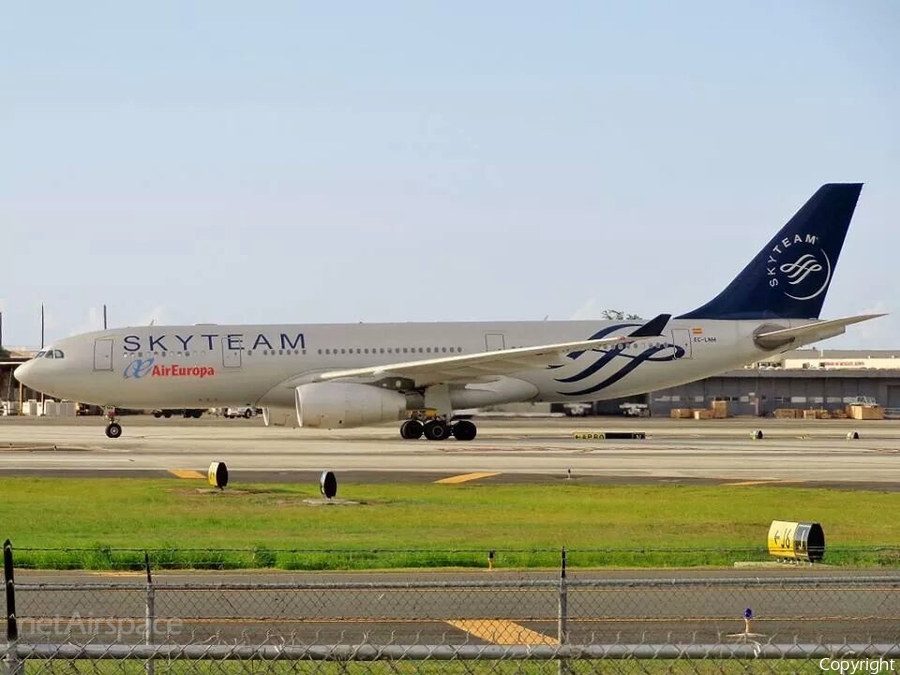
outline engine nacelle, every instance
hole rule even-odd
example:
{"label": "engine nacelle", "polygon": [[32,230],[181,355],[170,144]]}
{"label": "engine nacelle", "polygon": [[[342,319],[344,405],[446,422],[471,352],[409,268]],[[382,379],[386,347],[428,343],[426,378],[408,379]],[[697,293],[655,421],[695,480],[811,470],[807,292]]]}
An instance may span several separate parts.
{"label": "engine nacelle", "polygon": [[263,407],[263,420],[266,427],[273,426],[298,428],[298,423],[296,409],[288,407],[275,407],[277,408]]}
{"label": "engine nacelle", "polygon": [[351,383],[323,382],[297,386],[295,390],[296,417],[301,427],[333,429],[355,427],[405,419],[406,415],[406,396],[398,392],[369,385]]}

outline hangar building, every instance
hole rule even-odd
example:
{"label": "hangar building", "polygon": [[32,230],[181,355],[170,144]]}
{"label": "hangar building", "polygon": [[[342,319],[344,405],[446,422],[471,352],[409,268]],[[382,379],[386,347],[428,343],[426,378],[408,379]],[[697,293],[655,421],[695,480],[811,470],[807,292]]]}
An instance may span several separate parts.
{"label": "hangar building", "polygon": [[885,417],[900,418],[900,351],[882,351],[801,349],[787,352],[770,361],[757,363],[697,382],[653,392],[644,398],[653,416],[669,416],[672,409],[710,407],[713,401],[727,401],[730,415],[771,416],[775,410],[791,408],[799,410],[815,409],[837,411],[861,397],[872,399],[885,410]]}
{"label": "hangar building", "polygon": [[[885,410],[885,418],[900,419],[900,351],[876,350],[838,350],[800,349],[773,356],[772,360],[752,364],[717,376],[680,386],[656,391],[649,394],[579,405],[586,409],[583,414],[622,414],[621,403],[638,403],[647,405],[651,416],[669,417],[673,409],[710,409],[714,401],[727,401],[728,416],[772,416],[776,410],[794,409],[799,411],[813,409],[839,411],[862,397],[872,399]],[[563,404],[552,404],[551,412],[567,412]]]}

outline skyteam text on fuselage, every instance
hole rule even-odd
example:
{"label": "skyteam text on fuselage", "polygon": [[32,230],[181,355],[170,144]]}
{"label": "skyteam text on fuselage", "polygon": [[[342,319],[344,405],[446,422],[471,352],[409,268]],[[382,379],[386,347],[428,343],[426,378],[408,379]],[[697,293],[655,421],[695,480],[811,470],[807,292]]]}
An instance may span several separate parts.
{"label": "skyteam text on fuselage", "polygon": [[[263,407],[265,424],[321,428],[347,428],[402,420],[401,437],[410,438],[473,440],[477,429],[471,420],[453,418],[456,410],[515,402],[591,401],[634,395],[702,379],[796,347],[843,333],[848,325],[883,315],[861,315],[826,321],[819,318],[861,189],[861,184],[823,184],[722,292],[700,307],[678,316],[662,314],[647,322],[623,321],[444,322],[426,323],[152,326],[105,330],[73,336],[50,345],[16,370],[16,377],[30,387],[56,397],[114,408],[185,408],[239,406]],[[409,417],[410,411],[433,409],[437,415],[425,422]],[[119,437],[122,427],[111,414],[106,435]]]}

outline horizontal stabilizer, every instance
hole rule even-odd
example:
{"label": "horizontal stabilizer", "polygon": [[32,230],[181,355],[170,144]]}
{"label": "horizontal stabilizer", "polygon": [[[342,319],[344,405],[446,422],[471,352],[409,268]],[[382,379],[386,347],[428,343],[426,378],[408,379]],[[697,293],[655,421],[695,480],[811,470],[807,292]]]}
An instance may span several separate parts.
{"label": "horizontal stabilizer", "polygon": [[763,326],[763,330],[755,335],[755,341],[758,346],[764,349],[775,349],[789,345],[799,346],[843,334],[845,327],[860,322],[884,316],[886,314],[867,314],[831,320],[815,322],[796,327],[780,329],[769,329]]}

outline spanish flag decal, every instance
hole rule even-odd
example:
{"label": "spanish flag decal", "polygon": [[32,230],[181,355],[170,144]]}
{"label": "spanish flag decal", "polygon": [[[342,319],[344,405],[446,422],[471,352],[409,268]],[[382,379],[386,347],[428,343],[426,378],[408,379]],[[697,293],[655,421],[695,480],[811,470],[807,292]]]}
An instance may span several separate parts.
{"label": "spanish flag decal", "polygon": [[692,328],[692,333],[695,335],[699,335],[703,333],[703,329],[699,327],[696,327]]}

